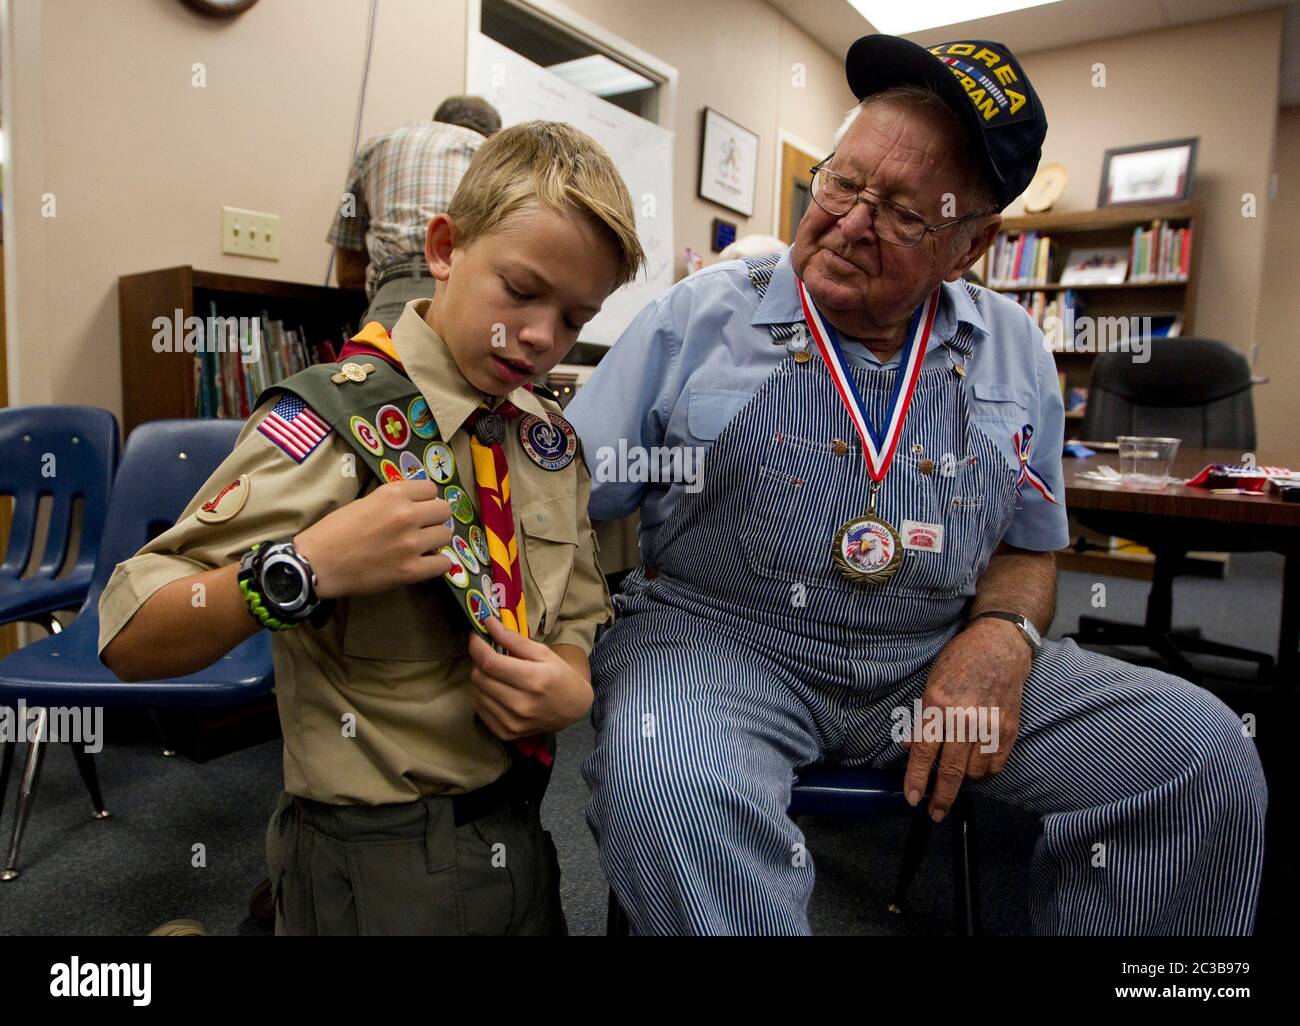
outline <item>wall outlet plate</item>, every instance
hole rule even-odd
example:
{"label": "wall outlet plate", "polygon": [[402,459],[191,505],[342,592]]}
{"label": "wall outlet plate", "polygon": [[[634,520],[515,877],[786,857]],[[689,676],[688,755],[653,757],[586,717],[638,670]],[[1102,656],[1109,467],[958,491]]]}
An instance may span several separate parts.
{"label": "wall outlet plate", "polygon": [[269,260],[279,260],[279,215],[226,206],[222,208],[222,252]]}

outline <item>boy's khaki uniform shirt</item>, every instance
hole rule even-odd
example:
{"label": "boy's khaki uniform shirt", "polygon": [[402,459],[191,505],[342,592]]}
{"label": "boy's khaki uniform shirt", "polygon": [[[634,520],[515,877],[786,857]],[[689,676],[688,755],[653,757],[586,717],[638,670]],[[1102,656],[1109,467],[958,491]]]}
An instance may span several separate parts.
{"label": "boy's khaki uniform shirt", "polygon": [[[319,631],[306,624],[272,635],[277,700],[284,741],[284,789],[291,794],[332,804],[386,804],[477,789],[494,781],[510,764],[507,748],[475,717],[467,642],[471,627],[441,578],[417,585],[339,601],[333,618]],[[117,567],[100,601],[100,652],[157,589],[179,578],[238,562],[253,543],[290,538],[380,484],[343,438],[333,431],[300,463],[255,428],[276,403],[273,397],[248,420],[233,451],[191,501],[174,526]],[[531,637],[548,645],[571,644],[591,653],[596,629],[613,615],[586,510],[591,484],[581,449],[563,469],[550,472],[532,461],[521,446],[516,420],[508,422],[504,445],[510,471],[512,503]],[[462,425],[485,398],[464,379],[443,342],[422,318],[431,299],[409,303],[391,337],[406,374],[426,398],[443,439],[449,439],[464,488],[479,513],[469,439]],[[242,475],[247,477],[247,499],[234,515],[215,523],[200,519],[201,507]],[[519,387],[505,397],[526,414],[560,413],[558,405]]]}

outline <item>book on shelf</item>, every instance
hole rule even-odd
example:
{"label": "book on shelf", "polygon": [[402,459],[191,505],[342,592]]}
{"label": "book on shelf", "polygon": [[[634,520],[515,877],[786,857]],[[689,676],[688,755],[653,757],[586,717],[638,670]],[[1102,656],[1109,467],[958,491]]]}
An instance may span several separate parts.
{"label": "book on shelf", "polygon": [[199,417],[245,419],[254,411],[257,398],[264,390],[317,362],[335,362],[337,349],[329,339],[309,344],[304,328],[286,328],[282,320],[271,318],[265,310],[257,317],[221,317],[213,300],[209,307],[209,317],[205,320],[202,351],[195,354],[194,371],[195,414]]}
{"label": "book on shelf", "polygon": [[1184,282],[1188,280],[1193,230],[1191,224],[1177,228],[1162,219],[1156,219],[1147,227],[1135,226],[1129,249],[1130,280],[1134,282]]}
{"label": "book on shelf", "polygon": [[1074,352],[1074,333],[1076,318],[1082,316],[1085,304],[1073,289],[1049,293],[1041,290],[1019,293],[1007,293],[1008,297],[1021,305],[1044,333],[1045,341],[1052,352]]}
{"label": "book on shelf", "polygon": [[1046,284],[1049,278],[1054,245],[1052,238],[1031,231],[1014,234],[1001,234],[995,240],[988,266],[990,285],[996,288],[1021,285]]}

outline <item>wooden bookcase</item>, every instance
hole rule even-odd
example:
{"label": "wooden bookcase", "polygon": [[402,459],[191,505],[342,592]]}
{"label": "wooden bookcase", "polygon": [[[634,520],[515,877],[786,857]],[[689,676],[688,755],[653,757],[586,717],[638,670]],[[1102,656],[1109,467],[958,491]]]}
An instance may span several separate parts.
{"label": "wooden bookcase", "polygon": [[[1178,204],[1128,206],[1091,210],[1055,212],[1005,219],[1001,234],[1013,235],[1030,230],[1051,237],[1054,247],[1046,285],[1002,285],[992,281],[986,259],[984,279],[994,291],[1005,293],[1045,292],[1051,294],[1072,290],[1086,300],[1088,317],[1140,316],[1146,314],[1173,314],[1181,317],[1181,335],[1193,335],[1199,260],[1203,241],[1198,206],[1194,201]],[[1177,282],[1130,282],[1108,285],[1061,285],[1059,279],[1072,250],[1128,246],[1135,228],[1147,227],[1157,218],[1174,226],[1193,228],[1187,281]],[[1087,388],[1095,352],[1054,352],[1058,370],[1066,375],[1066,388]],[[1081,410],[1067,413],[1066,438],[1076,438],[1083,414]]]}
{"label": "wooden bookcase", "polygon": [[256,317],[264,311],[273,319],[282,319],[289,327],[303,326],[312,342],[329,338],[337,349],[343,340],[355,332],[368,303],[363,290],[341,289],[202,271],[183,265],[119,277],[119,304],[124,433],[149,420],[195,416],[194,353],[153,351],[155,318],[195,317],[207,318],[212,302],[221,317]]}

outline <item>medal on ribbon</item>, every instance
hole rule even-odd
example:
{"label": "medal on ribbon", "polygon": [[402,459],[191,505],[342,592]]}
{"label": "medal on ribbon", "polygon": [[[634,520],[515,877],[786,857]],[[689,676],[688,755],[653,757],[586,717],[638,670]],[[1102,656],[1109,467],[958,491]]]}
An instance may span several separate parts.
{"label": "medal on ribbon", "polygon": [[1020,472],[1016,482],[1018,491],[1026,481],[1050,502],[1057,505],[1057,500],[1046,482],[1029,464],[1033,426],[1027,423],[1021,430],[1013,435],[1013,441],[1020,465]]}
{"label": "medal on ribbon", "polygon": [[913,314],[899,359],[899,367],[887,405],[884,422],[878,430],[867,417],[865,405],[850,371],[833,327],[825,321],[801,279],[797,284],[806,323],[861,440],[865,462],[871,481],[867,513],[840,526],[834,538],[832,558],[838,570],[850,580],[880,585],[895,575],[903,560],[903,547],[896,528],[876,513],[876,496],[891,465],[916,386],[939,301],[938,287]]}

